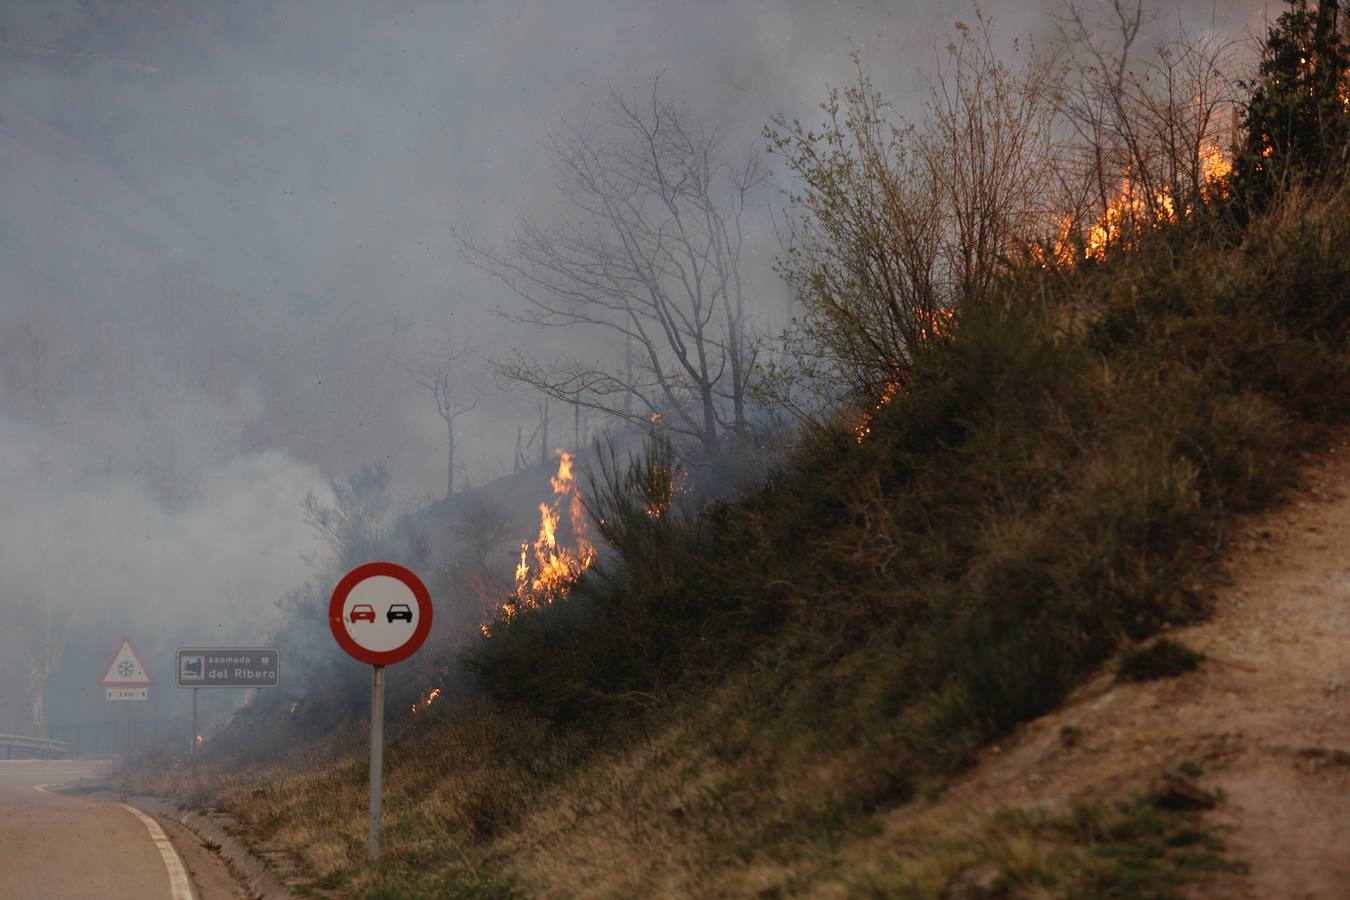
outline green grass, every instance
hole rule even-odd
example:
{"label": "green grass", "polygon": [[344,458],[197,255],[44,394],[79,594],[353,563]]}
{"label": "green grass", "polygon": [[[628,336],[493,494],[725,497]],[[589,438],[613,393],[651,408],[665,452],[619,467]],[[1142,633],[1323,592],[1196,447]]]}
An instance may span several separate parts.
{"label": "green grass", "polygon": [[[492,694],[567,728],[594,734],[627,734],[631,722],[668,721],[658,710],[603,699],[640,695],[672,710],[735,673],[738,690],[705,726],[718,761],[749,772],[706,806],[740,823],[715,835],[718,852],[729,860],[771,846],[801,849],[802,835],[838,833],[862,816],[906,802],[927,784],[967,765],[977,748],[1049,709],[1121,647],[1206,615],[1206,584],[1224,549],[1229,517],[1267,505],[1289,484],[1298,462],[1349,410],[1350,220],[1344,196],[1291,202],[1234,244],[1184,233],[1159,236],[1157,244],[1068,275],[1027,266],[994,296],[969,300],[949,338],[917,358],[915,384],[878,413],[860,446],[847,422],[813,435],[795,458],[761,487],[696,517],[624,530],[625,516],[611,517],[612,542],[628,561],[584,582],[566,603],[499,628],[474,657],[472,669]],[[1125,657],[1124,677],[1182,671],[1199,660],[1164,640]],[[800,777],[823,766],[851,773],[802,788]],[[625,484],[611,478],[608,495],[623,498]],[[618,506],[601,491],[601,510]]]}
{"label": "green grass", "polygon": [[795,458],[755,490],[694,517],[658,521],[624,512],[634,485],[647,481],[651,462],[601,482],[596,505],[622,561],[582,581],[567,602],[498,626],[472,657],[471,670],[495,698],[526,706],[559,725],[604,734],[660,705],[739,672],[748,701],[733,713],[786,755],[830,756],[866,733],[891,771],[870,790],[879,804],[908,793],[895,782],[949,772],[968,761],[975,748],[1050,708],[1121,647],[1206,614],[1205,580],[1224,548],[1228,517],[1266,504],[1289,483],[1298,461],[1350,408],[1346,326],[1350,318],[1350,220],[1343,197],[1291,206],[1252,226],[1245,243],[1232,245],[1180,231],[1092,268],[1065,274],[1026,265],[991,296],[969,299],[951,336],[918,356],[915,384],[877,414],[861,446],[846,421],[811,436]]}
{"label": "green grass", "polygon": [[1152,642],[1144,646],[1127,648],[1122,654],[1116,670],[1117,679],[1121,681],[1138,682],[1173,677],[1195,670],[1204,659],[1204,655],[1172,639],[1164,638]]}
{"label": "green grass", "polygon": [[380,870],[375,880],[375,884],[364,893],[365,900],[517,900],[522,896],[517,890],[507,883],[488,876],[457,876],[431,875],[399,869]]}
{"label": "green grass", "polygon": [[1163,811],[1152,798],[1142,798],[1121,805],[1105,815],[1099,810],[1085,810],[1060,826],[1071,829],[1074,845],[1087,851],[1081,868],[1070,870],[1071,885],[1067,896],[1118,898],[1158,898],[1186,896],[1180,888],[1202,882],[1220,873],[1243,874],[1246,866],[1225,856],[1225,844],[1193,814]]}
{"label": "green grass", "polygon": [[[668,458],[659,446],[633,466],[600,473],[589,499],[617,556],[586,576],[565,601],[496,625],[467,662],[480,691],[446,699],[390,741],[386,786],[386,860],[374,870],[363,862],[363,771],[357,755],[275,770],[273,788],[255,801],[247,776],[221,774],[213,790],[258,836],[291,848],[314,874],[370,896],[634,895],[688,892],[712,882],[729,894],[798,893],[837,876],[841,861],[897,807],[934,794],[985,745],[1051,708],[1122,649],[1207,613],[1207,587],[1233,515],[1266,507],[1292,482],[1299,460],[1350,414],[1350,200],[1334,189],[1291,200],[1237,235],[1180,229],[1158,233],[1149,245],[1070,272],[1020,265],[992,296],[969,298],[949,335],[917,356],[914,383],[878,412],[860,445],[848,420],[806,436],[799,451],[761,485],[694,515],[646,516],[644,491]],[[907,859],[874,876],[881,896],[932,896],[964,867],[992,857],[1014,885],[1073,896],[1170,897],[1182,885],[1231,868],[1200,819],[1141,801],[1053,818],[1012,812],[958,846],[929,847],[937,862]],[[1130,674],[1177,672],[1196,660],[1163,640],[1123,659]]]}
{"label": "green grass", "polygon": [[939,898],[956,895],[962,886],[978,882],[980,890],[967,896],[1001,897],[1034,896],[1162,900],[1187,896],[1187,889],[1211,883],[1218,876],[1244,874],[1245,866],[1229,857],[1220,835],[1195,814],[1161,810],[1152,796],[1142,794],[1120,802],[1079,804],[1063,815],[1039,810],[1002,810],[938,838],[917,834],[898,837],[863,874],[845,877],[849,895],[894,898]]}

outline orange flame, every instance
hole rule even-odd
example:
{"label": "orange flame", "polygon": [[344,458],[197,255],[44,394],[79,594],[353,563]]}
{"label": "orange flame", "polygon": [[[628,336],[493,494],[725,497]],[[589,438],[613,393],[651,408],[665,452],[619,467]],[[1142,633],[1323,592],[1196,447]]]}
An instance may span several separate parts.
{"label": "orange flame", "polygon": [[872,420],[881,409],[891,403],[899,392],[901,386],[900,382],[890,382],[885,387],[880,397],[872,409],[864,412],[853,429],[857,444],[861,444],[870,433]]}
{"label": "orange flame", "polygon": [[443,692],[441,688],[437,687],[432,689],[421,699],[412,704],[411,710],[414,715],[430,706],[439,696]]}
{"label": "orange flame", "polygon": [[670,465],[660,465],[652,470],[646,492],[648,499],[646,510],[648,518],[661,519],[670,510],[678,496],[687,493],[689,489],[687,474],[684,470]]}
{"label": "orange flame", "polygon": [[[523,542],[515,573],[513,594],[497,607],[498,618],[508,622],[523,609],[541,608],[565,597],[577,579],[595,561],[596,549],[589,538],[584,506],[573,469],[574,455],[560,449],[558,471],[550,480],[554,495],[553,501],[539,504],[540,525],[538,536],[533,543]],[[560,546],[558,539],[558,530],[565,506],[575,550]],[[491,637],[491,627],[485,623],[479,626],[485,637]]]}
{"label": "orange flame", "polygon": [[[1127,238],[1130,231],[1141,227],[1152,228],[1184,218],[1195,211],[1191,208],[1179,209],[1169,189],[1155,191],[1150,205],[1148,196],[1138,187],[1128,170],[1122,172],[1119,186],[1099,217],[1087,230],[1082,247],[1082,259],[1102,260],[1109,249]],[[1232,161],[1215,143],[1207,141],[1199,152],[1200,200],[1212,200],[1226,193],[1228,176],[1234,171]],[[1050,257],[1057,264],[1073,263],[1074,255],[1070,239],[1075,226],[1072,217],[1066,217],[1060,224]]]}
{"label": "orange flame", "polygon": [[[952,326],[956,313],[955,308],[936,308],[923,320],[919,322],[919,339],[925,342],[952,335]],[[879,398],[872,408],[863,412],[853,427],[856,443],[861,444],[870,433],[872,421],[878,412],[893,401],[899,393],[903,383],[897,379],[886,384]]]}

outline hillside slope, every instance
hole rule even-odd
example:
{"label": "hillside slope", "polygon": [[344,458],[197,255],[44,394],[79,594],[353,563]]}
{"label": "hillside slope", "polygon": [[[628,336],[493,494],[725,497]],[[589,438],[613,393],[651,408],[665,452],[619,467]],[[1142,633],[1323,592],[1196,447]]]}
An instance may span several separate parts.
{"label": "hillside slope", "polygon": [[[591,758],[532,799],[532,812],[505,829],[486,856],[464,857],[482,896],[748,896],[789,886],[789,894],[826,897],[943,895],[968,872],[997,872],[993,896],[1059,896],[1081,860],[1065,861],[1065,847],[1019,824],[1006,833],[1009,816],[1062,816],[1127,800],[1168,772],[1187,771],[1221,798],[1216,808],[1189,821],[1222,837],[1225,856],[1240,868],[1200,882],[1187,896],[1241,898],[1338,898],[1350,880],[1350,730],[1350,568],[1341,549],[1350,543],[1350,435],[1342,434],[1306,459],[1287,497],[1271,511],[1231,521],[1233,550],[1215,581],[1212,616],[1203,623],[1169,629],[1167,635],[1207,655],[1197,671],[1170,679],[1124,684],[1107,665],[1061,706],[983,750],[973,767],[917,802],[879,813],[865,830],[850,827],[784,857],[754,859],[714,881],[703,881],[706,849],[695,835],[716,833],[707,808],[729,770],[707,725],[735,703],[735,683],[701,710],[685,709],[672,723],[621,751]],[[329,769],[288,766],[281,782],[258,790],[280,772],[230,776],[212,786],[234,811],[262,823],[294,819],[288,810],[302,808],[321,817],[360,804],[362,760],[347,760],[336,782]],[[453,811],[468,785],[461,771],[417,774],[416,746],[404,744],[392,758],[391,785],[401,797],[430,786],[439,815],[476,815],[483,810]],[[297,853],[311,871],[347,872],[348,840],[326,828],[293,824],[271,832],[268,848]],[[482,734],[446,746],[444,733],[423,747],[469,755],[495,748]],[[389,811],[403,842],[417,815],[405,802]],[[350,896],[348,876],[329,877],[312,885],[335,897]],[[376,890],[371,896],[442,896],[435,891]],[[454,858],[471,849],[440,842],[440,852]],[[1126,890],[1108,896],[1155,896]],[[822,760],[821,781],[833,777]]]}
{"label": "hillside slope", "polygon": [[[1137,683],[1120,682],[1109,665],[1078,690],[1062,708],[1028,723],[982,753],[978,762],[930,802],[910,803],[878,818],[873,835],[845,837],[843,847],[827,841],[780,862],[757,858],[721,882],[690,881],[692,860],[677,853],[659,861],[652,852],[688,840],[686,811],[707,803],[705,793],[724,774],[715,753],[690,752],[698,714],[654,737],[621,760],[599,759],[535,804],[537,811],[497,847],[502,870],[529,895],[747,896],[788,885],[807,896],[934,896],[987,865],[1014,896],[1038,896],[1036,881],[1060,897],[1055,885],[1073,865],[1054,859],[1064,848],[988,838],[989,823],[1011,815],[1070,815],[1074,809],[1121,803],[1179,768],[1222,799],[1193,823],[1219,835],[1236,870],[1199,883],[1190,896],[1245,898],[1338,898],[1350,882],[1350,839],[1343,826],[1350,818],[1350,713],[1345,700],[1350,678],[1350,570],[1342,550],[1350,541],[1350,437],[1342,436],[1311,458],[1286,502],[1268,513],[1233,522],[1235,550],[1219,575],[1211,619],[1166,633],[1207,656],[1197,671],[1174,678]],[[1127,891],[1108,896],[1155,896]]]}
{"label": "hillside slope", "polygon": [[1105,670],[1080,689],[1063,708],[1031,722],[1004,741],[984,751],[980,762],[932,806],[893,815],[884,834],[845,853],[857,870],[884,869],[898,835],[917,826],[941,831],[1004,807],[1032,804],[1066,809],[1072,802],[1116,797],[1184,764],[1203,770],[1198,780],[1224,797],[1207,819],[1224,831],[1231,855],[1251,868],[1249,876],[1206,887],[1202,896],[1318,898],[1342,897],[1350,879],[1350,741],[1350,569],[1343,550],[1350,541],[1350,440],[1343,436],[1308,465],[1290,499],[1272,512],[1237,523],[1235,550],[1225,568],[1211,620],[1171,631],[1170,635],[1208,656],[1198,671],[1173,679],[1129,685]]}
{"label": "hillside slope", "polygon": [[[1230,894],[1292,883],[1292,849],[1315,854],[1305,877],[1336,884],[1335,833],[1314,830],[1340,813],[1333,791],[1317,793],[1321,811],[1297,820],[1298,778],[1341,778],[1344,729],[1325,686],[1340,684],[1344,618],[1301,605],[1319,583],[1332,605],[1341,505],[1291,525],[1242,523],[1268,509],[1284,509],[1306,454],[1325,450],[1350,420],[1350,198],[1331,191],[1291,199],[1232,240],[1182,228],[1100,264],[1064,272],[1027,264],[995,296],[964,305],[950,337],[924,348],[914,383],[871,417],[864,441],[848,422],[816,434],[762,484],[690,518],[651,516],[643,492],[665,471],[642,462],[592,498],[614,559],[583,577],[564,600],[495,625],[461,668],[446,664],[425,674],[448,695],[420,712],[388,707],[383,858],[373,867],[364,856],[367,762],[357,717],[300,741],[285,706],[237,720],[208,747],[196,782],[181,768],[146,766],[127,774],[128,786],[197,798],[233,812],[258,843],[287,854],[334,896],[948,896],[972,869],[1023,896],[1174,897],[1188,883],[1206,891],[1250,865],[1253,881],[1230,880]],[[1142,687],[1112,685],[1112,661],[1143,650],[1164,631],[1211,655],[1198,674]],[[1158,808],[1151,782],[1168,765],[1230,794],[1214,814]],[[1290,549],[1259,551],[1246,536],[1270,531]]]}

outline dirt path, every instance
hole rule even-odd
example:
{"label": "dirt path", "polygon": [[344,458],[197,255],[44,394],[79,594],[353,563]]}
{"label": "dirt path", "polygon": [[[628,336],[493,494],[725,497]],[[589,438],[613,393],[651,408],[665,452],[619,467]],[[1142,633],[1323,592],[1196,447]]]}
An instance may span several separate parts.
{"label": "dirt path", "polygon": [[[1218,592],[1214,617],[1203,625],[1175,630],[1174,636],[1211,657],[1198,672],[1179,678],[1138,685],[1117,685],[1107,672],[1079,691],[1064,708],[1030,724],[1002,746],[988,750],[983,761],[937,804],[981,808],[1114,794],[1135,788],[1165,769],[1190,759],[1204,767],[1199,783],[1227,794],[1211,819],[1234,828],[1226,840],[1234,856],[1250,864],[1250,876],[1207,887],[1204,896],[1247,898],[1350,898],[1350,440],[1342,439],[1306,472],[1302,486],[1279,510],[1235,525],[1228,585]],[[1078,741],[1068,748],[1062,737],[1064,728],[1077,729]]]}

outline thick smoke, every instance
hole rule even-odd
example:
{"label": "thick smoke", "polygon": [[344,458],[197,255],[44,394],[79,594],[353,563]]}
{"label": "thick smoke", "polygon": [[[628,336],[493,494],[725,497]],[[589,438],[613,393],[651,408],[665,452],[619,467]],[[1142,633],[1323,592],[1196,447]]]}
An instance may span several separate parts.
{"label": "thick smoke", "polygon": [[[0,485],[0,604],[31,621],[44,604],[75,611],[71,684],[86,685],[123,629],[164,659],[175,643],[260,639],[274,621],[274,602],[311,572],[301,557],[317,547],[299,512],[300,497],[370,461],[389,467],[396,505],[438,490],[444,482],[443,425],[407,372],[449,343],[469,342],[482,356],[516,347],[533,354],[610,351],[584,336],[524,332],[492,314],[513,299],[461,261],[453,228],[499,236],[520,209],[547,220],[556,198],[543,147],[560,119],[601,113],[608,90],[638,90],[655,71],[739,152],[761,147],[760,128],[776,112],[812,121],[827,86],[850,81],[855,47],[887,95],[911,110],[946,29],[972,10],[963,2],[762,3],[562,2],[400,5],[351,1],[195,3],[190,0],[15,0],[0,10]],[[465,423],[460,451],[468,478],[481,483],[509,468],[517,426],[531,427],[533,397],[493,392]],[[782,327],[789,299],[770,268],[777,245],[765,207],[751,227],[750,272],[756,314],[765,329]],[[1239,37],[1259,26],[1260,6],[1253,1],[1214,7],[1197,1],[1170,8],[1161,25],[1213,26]],[[1,728],[23,729],[29,677],[17,649],[0,672]],[[1048,37],[1048,6],[1000,0],[983,4],[1005,32]],[[30,632],[9,629],[2,639],[22,649]]]}

